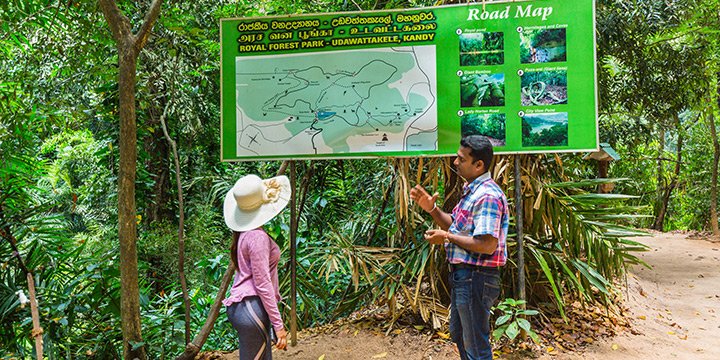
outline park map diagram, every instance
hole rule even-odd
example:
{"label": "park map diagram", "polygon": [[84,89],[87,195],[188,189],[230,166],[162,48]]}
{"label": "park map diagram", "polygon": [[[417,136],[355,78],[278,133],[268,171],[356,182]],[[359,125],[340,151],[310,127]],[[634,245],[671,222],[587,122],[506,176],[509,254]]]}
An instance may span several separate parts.
{"label": "park map diagram", "polygon": [[433,151],[437,149],[437,116],[435,46],[429,45],[295,54],[287,55],[245,56],[236,58],[236,76],[237,156],[244,157],[293,155],[415,151]]}

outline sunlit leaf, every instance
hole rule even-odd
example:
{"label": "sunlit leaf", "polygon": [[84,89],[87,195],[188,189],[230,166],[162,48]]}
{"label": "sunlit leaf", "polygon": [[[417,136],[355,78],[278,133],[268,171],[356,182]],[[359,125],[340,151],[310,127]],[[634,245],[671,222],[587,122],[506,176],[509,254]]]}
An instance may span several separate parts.
{"label": "sunlit leaf", "polygon": [[505,336],[506,334],[510,340],[514,340],[517,335],[518,335],[520,330],[517,322],[511,322],[505,332]]}

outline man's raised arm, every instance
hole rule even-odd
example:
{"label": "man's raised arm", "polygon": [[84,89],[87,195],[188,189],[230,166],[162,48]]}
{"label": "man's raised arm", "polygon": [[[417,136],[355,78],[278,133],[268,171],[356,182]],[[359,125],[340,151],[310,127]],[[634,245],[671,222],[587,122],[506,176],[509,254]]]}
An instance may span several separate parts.
{"label": "man's raised arm", "polygon": [[449,214],[444,212],[435,204],[439,193],[436,193],[431,196],[421,185],[417,185],[410,190],[410,198],[417,203],[420,207],[431,215],[436,224],[440,226],[443,230],[447,231],[452,223],[452,218]]}

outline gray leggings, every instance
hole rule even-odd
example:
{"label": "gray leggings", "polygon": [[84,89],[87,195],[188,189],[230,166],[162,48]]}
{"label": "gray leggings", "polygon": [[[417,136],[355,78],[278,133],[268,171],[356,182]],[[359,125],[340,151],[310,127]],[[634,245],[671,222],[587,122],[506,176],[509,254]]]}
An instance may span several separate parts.
{"label": "gray leggings", "polygon": [[254,296],[244,298],[241,302],[235,303],[227,307],[227,315],[230,322],[238,333],[239,345],[239,359],[266,360],[272,360],[270,332],[270,321],[259,297]]}

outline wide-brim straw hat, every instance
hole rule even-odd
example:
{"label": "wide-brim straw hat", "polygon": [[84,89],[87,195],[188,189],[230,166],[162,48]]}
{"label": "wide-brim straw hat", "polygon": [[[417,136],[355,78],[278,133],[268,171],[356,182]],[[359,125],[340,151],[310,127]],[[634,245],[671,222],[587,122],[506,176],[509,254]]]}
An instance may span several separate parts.
{"label": "wide-brim straw hat", "polygon": [[227,194],[224,203],[224,216],[226,224],[230,229],[240,232],[247,231],[260,227],[278,215],[286,206],[290,200],[291,190],[289,179],[285,176],[279,176],[264,180],[256,175],[248,175],[239,179]]}

